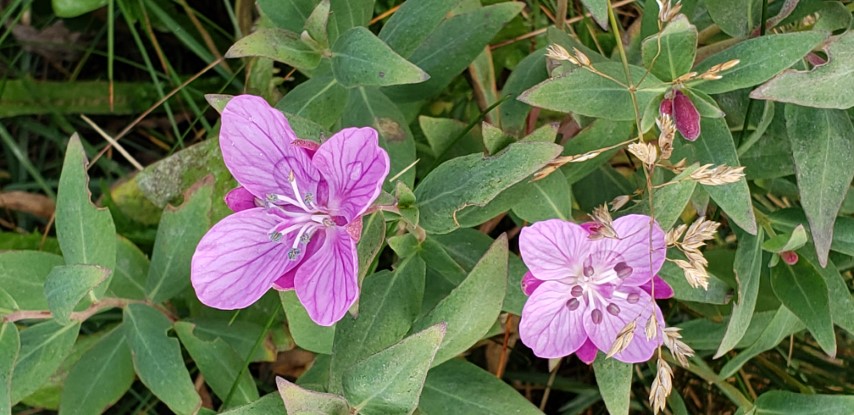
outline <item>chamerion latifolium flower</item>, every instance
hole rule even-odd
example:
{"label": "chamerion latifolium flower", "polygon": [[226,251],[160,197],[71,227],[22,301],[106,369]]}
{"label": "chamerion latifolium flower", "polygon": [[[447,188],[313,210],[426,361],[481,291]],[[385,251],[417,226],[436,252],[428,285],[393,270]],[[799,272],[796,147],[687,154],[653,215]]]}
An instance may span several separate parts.
{"label": "chamerion latifolium flower", "polygon": [[695,141],[699,136],[701,131],[700,122],[700,115],[691,99],[681,91],[677,89],[671,89],[666,93],[660,105],[660,113],[668,115],[674,120],[676,128],[683,137],[689,141]]}
{"label": "chamerion latifolium flower", "polygon": [[[654,223],[650,240],[650,216],[629,215],[613,220],[612,226],[616,236],[590,239],[592,224],[581,225],[561,220],[549,220],[536,223],[523,229],[520,236],[520,249],[522,257],[530,272],[522,279],[523,290],[529,297],[523,309],[519,330],[522,341],[541,358],[557,358],[575,354],[589,365],[595,358],[598,350],[609,353],[618,335],[634,323],[631,341],[612,356],[620,361],[634,363],[647,361],[662,342],[661,328],[664,324],[662,314],[651,295],[653,286],[655,298],[667,298],[673,295],[672,289],[656,275],[665,260],[665,242],[664,233],[658,224]],[[656,335],[649,339],[644,331],[653,312],[658,322]]]}
{"label": "chamerion latifolium flower", "polygon": [[251,305],[270,289],[293,290],[314,322],[328,326],[340,320],[358,297],[356,243],[361,233],[361,217],[376,199],[389,170],[389,156],[379,145],[376,131],[371,128],[348,128],[340,131],[321,144],[298,139],[283,114],[272,108],[260,97],[241,95],[231,99],[223,110],[220,143],[225,164],[240,185],[226,196],[226,203],[235,212],[212,227],[200,242],[192,259],[192,284],[201,303],[220,309],[239,309]]}

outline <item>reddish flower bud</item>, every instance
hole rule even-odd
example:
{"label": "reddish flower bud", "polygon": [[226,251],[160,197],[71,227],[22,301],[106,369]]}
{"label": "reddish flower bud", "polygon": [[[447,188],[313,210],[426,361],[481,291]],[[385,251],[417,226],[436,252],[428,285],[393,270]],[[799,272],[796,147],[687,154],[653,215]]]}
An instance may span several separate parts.
{"label": "reddish flower bud", "polygon": [[685,94],[678,90],[671,90],[665,96],[660,106],[660,113],[670,115],[675,122],[676,128],[684,138],[690,141],[695,141],[700,134],[700,116],[696,108],[690,99]]}
{"label": "reddish flower bud", "polygon": [[798,262],[799,258],[798,254],[796,252],[792,251],[784,251],[779,254],[782,259],[786,264],[790,265],[794,265]]}

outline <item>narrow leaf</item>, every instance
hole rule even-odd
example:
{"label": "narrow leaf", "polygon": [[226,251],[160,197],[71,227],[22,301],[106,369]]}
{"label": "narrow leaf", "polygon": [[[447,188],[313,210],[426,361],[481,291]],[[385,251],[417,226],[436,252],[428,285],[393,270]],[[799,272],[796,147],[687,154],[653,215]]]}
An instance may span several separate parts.
{"label": "narrow leaf", "polygon": [[755,236],[742,232],[737,233],[739,238],[734,263],[734,269],[736,280],[738,284],[738,297],[733,303],[732,313],[726,331],[714,357],[718,358],[734,348],[745,335],[753,317],[760,286],[762,262],[762,252],[760,248],[764,235],[761,227]]}
{"label": "narrow leaf", "polygon": [[79,323],[62,326],[53,321],[46,321],[29,327],[20,333],[20,349],[11,382],[11,401],[13,405],[17,403],[39,389],[59,367],[65,358],[71,351],[78,334],[80,327]]}
{"label": "narrow leaf", "polygon": [[20,351],[20,340],[18,331],[14,323],[4,322],[0,324],[0,415],[7,415],[11,414],[12,403],[11,400],[11,383],[13,375],[13,370]]}
{"label": "narrow leaf", "polygon": [[800,262],[792,266],[781,264],[772,269],[771,284],[775,293],[782,303],[803,322],[826,354],[834,357],[836,353],[836,342],[830,310],[827,287],[822,277],[809,265]]}
{"label": "narrow leaf", "polygon": [[362,27],[355,27],[343,33],[332,47],[332,68],[336,78],[340,84],[346,87],[361,86],[385,86],[417,83],[429,80],[429,75],[418,67],[396,53],[366,28]]}
{"label": "narrow leaf", "polygon": [[280,377],[276,377],[276,381],[278,389],[288,414],[296,414],[344,415],[350,414],[350,409],[346,400],[342,396],[326,393],[318,392],[303,388]]}
{"label": "narrow leaf", "polygon": [[90,349],[85,353],[70,371],[63,387],[59,411],[62,415],[84,415],[96,413],[102,413],[121,398],[130,388],[135,378],[131,353],[126,338],[124,329],[120,327],[113,330],[101,339]]}
{"label": "narrow leaf", "polygon": [[629,413],[633,365],[621,362],[611,358],[607,359],[600,355],[593,363],[594,372],[597,384],[606,386],[599,389],[609,413],[614,414],[627,414]]}
{"label": "narrow leaf", "polygon": [[295,33],[283,29],[261,28],[237,41],[225,54],[225,58],[258,57],[263,57],[287,64],[299,69],[308,70],[313,69],[320,64],[320,55],[303,42]]}
{"label": "narrow leaf", "polygon": [[783,415],[787,414],[796,415],[849,414],[854,412],[854,396],[845,395],[800,394],[787,391],[772,390],[763,394],[756,400],[753,415]]}

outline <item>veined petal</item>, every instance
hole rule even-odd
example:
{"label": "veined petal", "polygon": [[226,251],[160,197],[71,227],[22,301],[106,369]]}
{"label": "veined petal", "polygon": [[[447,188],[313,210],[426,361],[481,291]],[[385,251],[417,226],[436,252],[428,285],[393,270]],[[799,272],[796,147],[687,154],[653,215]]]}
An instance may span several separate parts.
{"label": "veined petal", "polygon": [[269,194],[277,194],[295,198],[289,178],[292,172],[303,198],[306,193],[315,193],[318,179],[318,175],[306,150],[291,144],[297,137],[281,112],[269,106],[266,101],[259,97],[248,95],[239,95],[229,101],[222,113],[222,124],[220,134],[220,145],[224,161],[229,170],[239,183],[258,198],[264,200]]}
{"label": "veined petal", "polygon": [[537,278],[533,276],[532,272],[526,272],[521,281],[521,288],[525,295],[530,296],[544,281]]}
{"label": "veined petal", "polygon": [[[584,329],[592,342],[598,349],[607,353],[613,344],[619,332],[631,322],[634,321],[636,325],[631,342],[627,348],[613,357],[627,363],[638,363],[648,361],[654,351],[662,342],[661,334],[651,340],[646,340],[645,329],[648,320],[654,309],[660,326],[665,327],[660,310],[648,293],[637,287],[625,287],[623,294],[636,294],[638,301],[632,302],[612,296],[607,304],[598,303],[595,307],[590,307],[585,313],[583,320]],[[594,319],[594,314],[598,312],[599,317]]]}
{"label": "veined petal", "polygon": [[[273,282],[273,288],[280,291],[295,290],[295,279],[297,271],[302,264],[300,260],[296,260],[297,265],[291,268],[280,277]],[[324,232],[320,232],[317,236],[312,238],[300,254],[302,258],[308,258],[315,254],[323,244],[324,240]]]}
{"label": "veined petal", "polygon": [[576,352],[576,356],[583,362],[588,365],[592,364],[596,358],[598,353],[598,349],[592,342],[589,337]]}
{"label": "veined petal", "polygon": [[[619,256],[621,261],[631,269],[631,273],[622,279],[622,284],[632,286],[638,286],[647,282],[660,270],[665,260],[665,245],[664,233],[656,221],[652,230],[652,242],[653,252],[650,256],[650,217],[645,215],[627,215],[614,220],[613,225],[619,239],[605,238],[596,241],[591,250],[595,252],[606,253],[614,257]],[[652,261],[650,266],[650,257]]]}
{"label": "veined petal", "polygon": [[653,279],[638,287],[651,294],[653,285],[655,288],[654,299],[667,299],[673,297],[674,292],[671,286],[664,280],[659,276],[657,275],[653,277]]}
{"label": "veined petal", "polygon": [[566,356],[573,353],[583,344],[587,337],[583,328],[582,317],[585,307],[584,302],[575,301],[577,308],[571,310],[567,303],[572,298],[569,285],[554,281],[546,281],[533,292],[527,301],[523,309],[519,329],[520,337],[524,344],[531,348],[538,357],[545,358],[554,358]]}
{"label": "veined petal", "polygon": [[269,231],[283,221],[281,217],[268,213],[262,208],[254,208],[235,213],[225,218],[209,230],[199,243],[193,256],[191,266],[191,282],[200,301],[210,307],[227,310],[245,308],[256,301],[271,288],[272,282],[298,263],[288,259],[287,253],[293,242],[294,234],[285,235],[279,243],[271,241]]}
{"label": "veined petal", "polygon": [[588,233],[579,225],[558,219],[553,219],[535,223],[528,227],[522,229],[519,242],[521,254],[524,262],[533,275],[542,280],[555,280],[580,275],[584,259],[587,257],[588,247],[591,243],[587,238]]}
{"label": "veined petal", "polygon": [[316,252],[306,256],[303,262],[295,272],[294,284],[297,296],[314,322],[323,326],[330,326],[340,320],[358,297],[357,266],[357,258],[356,245],[344,228],[331,227],[319,232],[314,238],[323,238],[322,244]]}
{"label": "veined petal", "polygon": [[256,201],[256,197],[244,187],[239,186],[229,191],[225,196],[225,203],[232,211],[237,212],[253,208],[258,207],[255,202]]}
{"label": "veined petal", "polygon": [[382,185],[390,169],[390,162],[387,152],[379,146],[377,132],[372,128],[346,128],[337,133],[322,144],[313,157],[312,161],[317,170],[321,172],[328,186],[328,198],[326,205],[332,215],[342,216],[349,222],[363,214],[380,193]]}

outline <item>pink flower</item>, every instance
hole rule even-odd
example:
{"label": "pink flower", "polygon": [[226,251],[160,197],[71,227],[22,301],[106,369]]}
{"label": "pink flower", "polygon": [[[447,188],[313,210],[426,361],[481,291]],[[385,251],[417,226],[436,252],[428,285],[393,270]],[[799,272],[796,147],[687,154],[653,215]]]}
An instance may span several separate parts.
{"label": "pink flower", "polygon": [[226,202],[235,213],[213,226],[201,240],[192,259],[192,283],[202,304],[221,309],[239,309],[251,305],[271,288],[282,290],[294,289],[309,315],[318,324],[328,326],[340,320],[358,297],[356,243],[361,231],[361,217],[379,194],[390,165],[388,155],[378,144],[377,132],[370,128],[347,128],[335,134],[321,145],[298,139],[283,114],[272,108],[261,98],[247,95],[233,97],[223,110],[220,143],[225,164],[240,185],[226,196]]}
{"label": "pink flower", "polygon": [[[656,298],[672,297],[672,289],[656,275],[665,260],[665,244],[664,233],[656,222],[652,234],[652,252],[650,264],[650,246],[649,217],[642,215],[628,215],[617,219],[612,224],[619,238],[588,239],[590,232],[580,225],[560,220],[550,220],[536,223],[521,230],[520,249],[523,260],[531,271],[523,277],[522,286],[529,298],[523,309],[519,330],[521,339],[540,358],[557,358],[576,353],[580,359],[589,364],[595,359],[598,350],[609,351],[618,333],[632,321],[637,322],[633,338],[627,348],[614,356],[618,360],[631,363],[647,361],[662,342],[661,329],[664,325],[663,317],[650,292],[654,283]],[[651,340],[646,340],[645,325],[654,311],[660,332]]]}
{"label": "pink flower", "polygon": [[684,138],[690,141],[694,141],[700,136],[700,115],[692,101],[685,94],[678,90],[674,89],[667,92],[663,100],[660,105],[660,113],[670,115],[673,119],[677,129]]}

